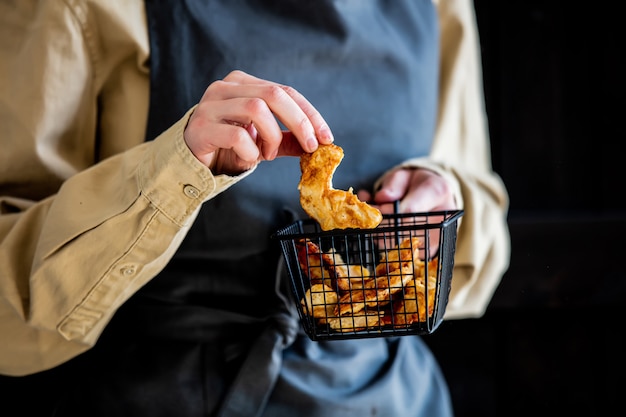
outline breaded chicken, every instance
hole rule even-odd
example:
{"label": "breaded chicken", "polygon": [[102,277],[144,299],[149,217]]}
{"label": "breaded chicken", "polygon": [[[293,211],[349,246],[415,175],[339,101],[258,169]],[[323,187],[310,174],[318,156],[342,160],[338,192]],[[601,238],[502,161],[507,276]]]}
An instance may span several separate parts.
{"label": "breaded chicken", "polygon": [[335,144],[320,145],[314,153],[305,153],[300,157],[301,177],[298,187],[300,194],[300,203],[305,212],[319,223],[322,230],[345,229],[349,228],[370,229],[377,227],[382,220],[382,214],[378,209],[358,199],[351,189],[347,191],[339,190],[333,188],[332,180],[334,173],[344,156],[343,149]]}

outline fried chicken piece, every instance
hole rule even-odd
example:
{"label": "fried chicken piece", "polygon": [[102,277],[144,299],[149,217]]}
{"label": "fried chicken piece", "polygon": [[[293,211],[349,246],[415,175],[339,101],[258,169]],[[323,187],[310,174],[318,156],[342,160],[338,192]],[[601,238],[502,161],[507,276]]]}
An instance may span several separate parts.
{"label": "fried chicken piece", "polygon": [[300,191],[300,203],[305,212],[319,223],[322,230],[345,229],[349,228],[370,229],[377,227],[382,220],[382,214],[378,209],[358,199],[351,189],[347,191],[333,189],[332,179],[336,169],[342,160],[344,155],[342,148],[334,144],[320,145],[314,153],[305,153],[300,157],[301,177],[298,187]]}
{"label": "fried chicken piece", "polygon": [[416,274],[415,272],[416,277],[422,277],[422,278],[426,276],[426,265],[428,270],[428,276],[431,277],[434,275],[437,276],[438,262],[438,258],[436,257],[430,260],[426,263],[427,262],[421,261],[417,267]]}
{"label": "fried chicken piece", "polygon": [[323,284],[316,284],[309,288],[300,302],[305,312],[317,319],[319,324],[327,324],[334,330],[344,332],[361,330],[368,327],[377,326],[381,320],[381,316],[374,312],[362,313],[352,316],[336,317],[334,313],[338,298],[337,293],[331,288]]}
{"label": "fried chicken piece", "polygon": [[420,242],[418,237],[406,238],[396,247],[383,253],[375,271],[375,276],[380,276],[386,274],[390,274],[403,267],[408,263],[416,265],[420,264],[419,257],[419,248]]}
{"label": "fried chicken piece", "polygon": [[413,279],[412,266],[407,266],[401,269],[403,270],[395,271],[392,275],[379,277],[372,281],[367,283],[364,288],[352,290],[342,295],[337,306],[335,308],[335,313],[341,316],[349,314],[355,315],[361,311],[367,306],[383,305],[389,302],[392,295],[402,290],[409,281]]}
{"label": "fried chicken piece", "polygon": [[361,289],[354,289],[346,293],[341,296],[337,305],[335,311],[339,316],[358,313],[367,306],[381,305],[389,302],[392,295],[402,290],[407,283],[414,278],[414,265],[419,263],[419,238],[406,239],[396,248],[390,250],[385,258],[376,266],[376,279],[367,282],[365,286]]}
{"label": "fried chicken piece", "polygon": [[308,277],[312,285],[322,283],[326,285],[332,285],[330,276],[326,267],[322,263],[322,252],[317,245],[307,239],[300,239],[295,242],[297,258],[298,258],[300,268]]}
{"label": "fried chicken piece", "polygon": [[304,298],[300,301],[303,308],[313,317],[325,320],[328,316],[333,316],[338,297],[337,293],[331,288],[323,284],[314,284],[306,292]]}
{"label": "fried chicken piece", "polygon": [[332,317],[327,320],[331,329],[341,332],[347,332],[358,331],[377,326],[380,324],[382,316],[375,312],[362,313],[349,316],[339,317]]}
{"label": "fried chicken piece", "polygon": [[[422,279],[412,279],[405,287],[404,296],[402,299],[393,302],[393,312],[390,316],[385,317],[381,324],[386,325],[392,325],[396,327],[402,327],[419,322],[425,322],[427,318],[432,316],[435,308],[436,282],[436,276],[428,276],[428,300],[426,303],[426,287]],[[425,313],[428,306],[428,314]]]}
{"label": "fried chicken piece", "polygon": [[369,279],[370,271],[366,268],[360,265],[347,265],[340,254],[333,251],[324,253],[316,244],[308,239],[301,239],[296,242],[296,250],[300,266],[310,278],[312,284],[319,283],[323,283],[332,287],[345,291],[355,288],[362,288]]}

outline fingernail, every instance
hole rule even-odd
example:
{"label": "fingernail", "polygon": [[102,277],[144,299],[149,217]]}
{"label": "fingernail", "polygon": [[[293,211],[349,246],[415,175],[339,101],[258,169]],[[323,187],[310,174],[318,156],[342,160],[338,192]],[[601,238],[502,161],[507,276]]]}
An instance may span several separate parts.
{"label": "fingernail", "polygon": [[325,126],[326,127],[322,127],[319,132],[321,140],[322,139],[324,139],[329,143],[334,141],[334,138],[329,128]]}
{"label": "fingernail", "polygon": [[310,152],[314,152],[317,149],[318,145],[318,141],[314,138],[310,138],[306,140],[307,147],[308,147]]}

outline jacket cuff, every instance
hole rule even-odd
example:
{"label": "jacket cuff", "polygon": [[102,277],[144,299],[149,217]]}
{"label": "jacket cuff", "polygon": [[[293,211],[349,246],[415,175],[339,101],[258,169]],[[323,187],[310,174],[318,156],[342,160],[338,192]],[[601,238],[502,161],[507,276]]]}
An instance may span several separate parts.
{"label": "jacket cuff", "polygon": [[182,225],[186,223],[203,202],[207,201],[241,180],[254,171],[254,168],[236,176],[220,175],[214,176],[210,169],[200,162],[191,152],[184,141],[183,133],[189,119],[195,109],[195,105],[179,120],[155,139],[149,153],[139,166],[138,178],[140,191],[147,199],[176,223]]}

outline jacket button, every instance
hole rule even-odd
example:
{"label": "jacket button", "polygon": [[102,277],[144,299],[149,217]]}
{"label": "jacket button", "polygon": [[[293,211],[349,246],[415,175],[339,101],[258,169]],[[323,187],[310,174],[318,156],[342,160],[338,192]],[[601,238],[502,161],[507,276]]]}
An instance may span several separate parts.
{"label": "jacket button", "polygon": [[189,197],[189,198],[193,198],[195,199],[199,198],[200,194],[199,190],[195,187],[190,185],[185,185],[183,190],[184,190],[185,195]]}
{"label": "jacket button", "polygon": [[121,270],[121,274],[128,277],[133,275],[136,273],[136,269],[132,266],[126,266],[128,267],[123,267]]}

